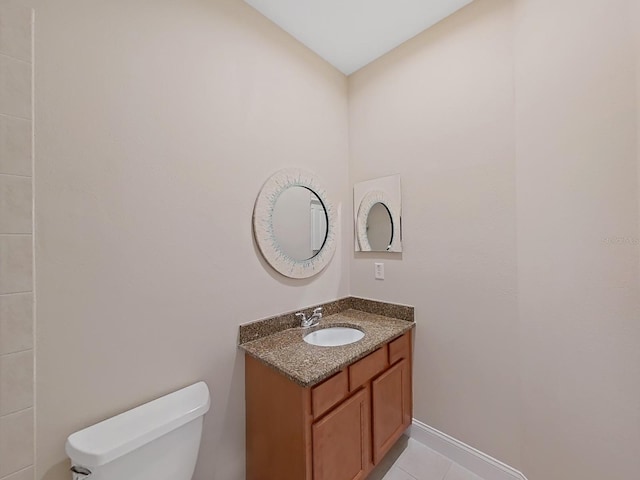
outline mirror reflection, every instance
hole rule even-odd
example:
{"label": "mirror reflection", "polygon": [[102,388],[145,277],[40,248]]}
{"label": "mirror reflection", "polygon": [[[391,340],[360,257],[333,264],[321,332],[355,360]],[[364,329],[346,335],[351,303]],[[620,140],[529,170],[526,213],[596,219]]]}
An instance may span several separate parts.
{"label": "mirror reflection", "polygon": [[397,174],[365,181],[354,184],[354,194],[355,252],[402,252],[402,215],[400,175]]}
{"label": "mirror reflection", "polygon": [[311,259],[320,251],[326,240],[327,234],[327,214],[321,201],[313,191],[305,187],[299,186],[292,186],[282,192],[275,203],[272,220],[274,236],[282,252],[295,260],[300,261]]}
{"label": "mirror reflection", "polygon": [[393,239],[393,226],[391,214],[385,204],[378,202],[373,205],[367,218],[367,235],[371,251],[388,251]]}

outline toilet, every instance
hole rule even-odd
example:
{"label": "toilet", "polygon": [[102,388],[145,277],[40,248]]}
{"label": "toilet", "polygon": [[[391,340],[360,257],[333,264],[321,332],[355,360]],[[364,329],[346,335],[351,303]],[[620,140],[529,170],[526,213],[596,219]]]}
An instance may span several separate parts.
{"label": "toilet", "polygon": [[207,385],[202,381],[69,435],[64,449],[72,462],[73,480],[82,480],[192,480],[201,439],[203,419],[210,406],[210,397]]}

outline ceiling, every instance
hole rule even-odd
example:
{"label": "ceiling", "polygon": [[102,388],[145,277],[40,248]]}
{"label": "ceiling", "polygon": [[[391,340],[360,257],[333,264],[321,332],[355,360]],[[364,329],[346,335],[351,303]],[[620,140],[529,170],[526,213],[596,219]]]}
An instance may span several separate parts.
{"label": "ceiling", "polygon": [[468,4],[474,0],[244,0],[249,4],[330,63],[347,75],[354,72]]}

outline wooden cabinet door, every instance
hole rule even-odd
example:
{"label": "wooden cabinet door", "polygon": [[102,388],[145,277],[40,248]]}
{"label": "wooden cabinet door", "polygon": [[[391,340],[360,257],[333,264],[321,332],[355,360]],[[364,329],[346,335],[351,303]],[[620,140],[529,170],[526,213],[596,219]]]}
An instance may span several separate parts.
{"label": "wooden cabinet door", "polygon": [[370,447],[371,443],[370,424],[370,396],[369,389],[365,388],[349,398],[312,426],[313,458],[313,480],[354,480],[363,479],[368,473],[371,461]]}
{"label": "wooden cabinet door", "polygon": [[412,393],[410,369],[410,362],[405,359],[398,363],[372,382],[372,415],[373,453],[374,465],[379,462],[411,423],[412,409]]}

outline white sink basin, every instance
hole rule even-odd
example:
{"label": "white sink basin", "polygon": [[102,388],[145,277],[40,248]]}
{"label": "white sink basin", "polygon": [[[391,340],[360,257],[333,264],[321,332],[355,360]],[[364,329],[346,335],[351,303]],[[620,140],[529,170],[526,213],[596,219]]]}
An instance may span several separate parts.
{"label": "white sink basin", "polygon": [[304,341],[312,345],[321,346],[340,346],[354,343],[360,340],[365,336],[364,332],[354,328],[344,327],[331,327],[317,330],[302,337]]}

